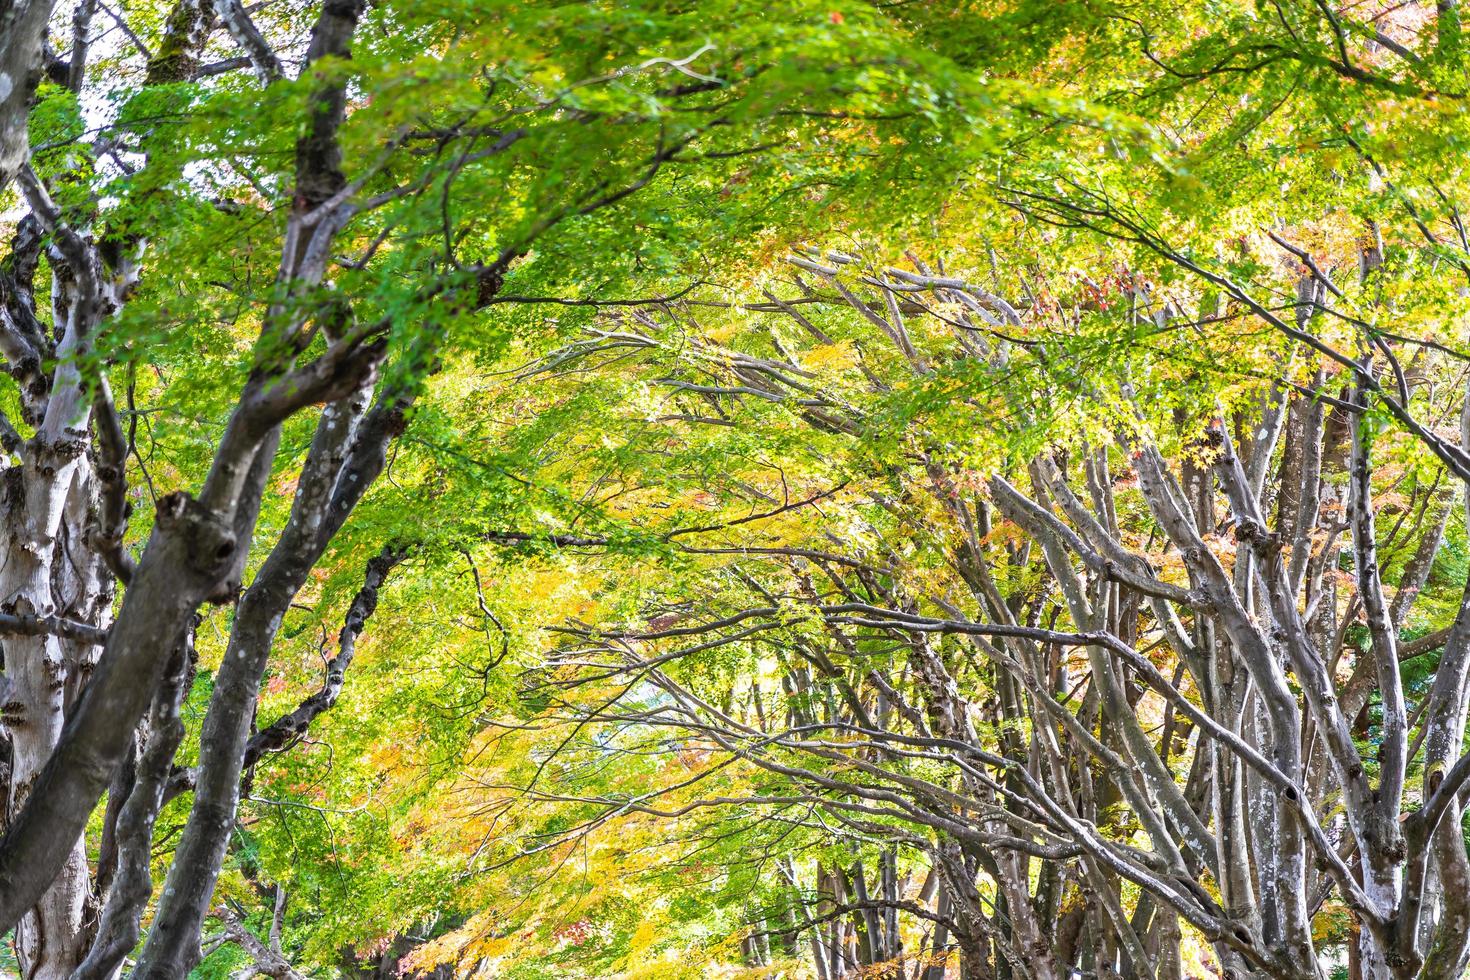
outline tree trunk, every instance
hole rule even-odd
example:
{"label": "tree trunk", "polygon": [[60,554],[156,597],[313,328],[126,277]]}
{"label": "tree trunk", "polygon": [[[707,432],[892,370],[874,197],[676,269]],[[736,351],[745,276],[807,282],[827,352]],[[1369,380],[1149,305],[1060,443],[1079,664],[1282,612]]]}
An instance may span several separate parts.
{"label": "tree trunk", "polygon": [[[1,611],[13,615],[41,618],[60,615],[98,626],[104,625],[111,606],[111,583],[94,554],[84,545],[91,509],[91,466],[85,453],[86,413],[74,369],[61,369],[62,387],[53,394],[43,424],[22,454],[22,462],[4,472],[5,525],[9,533],[0,580]],[[8,809],[17,814],[58,742],[69,711],[95,663],[97,647],[45,634],[7,637],[4,642],[6,674],[13,686],[5,716],[13,751],[13,768]],[[66,980],[85,957],[95,916],[84,838],[77,836],[53,884],[18,924],[16,947],[25,976],[31,980]],[[75,319],[91,314],[63,297],[65,286],[58,290],[57,308],[71,307],[72,331],[82,329]]]}

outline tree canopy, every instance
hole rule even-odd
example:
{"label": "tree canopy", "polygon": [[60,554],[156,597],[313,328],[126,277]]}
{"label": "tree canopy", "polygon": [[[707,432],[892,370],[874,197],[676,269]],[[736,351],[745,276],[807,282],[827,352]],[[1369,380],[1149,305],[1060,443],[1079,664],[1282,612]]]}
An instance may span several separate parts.
{"label": "tree canopy", "polygon": [[933,0],[923,3],[708,0],[0,0],[0,936],[0,968],[31,980],[302,977],[1070,979],[1075,977],[1460,979],[1470,960],[1470,751],[1470,347],[1469,112],[1460,4],[1307,0]]}

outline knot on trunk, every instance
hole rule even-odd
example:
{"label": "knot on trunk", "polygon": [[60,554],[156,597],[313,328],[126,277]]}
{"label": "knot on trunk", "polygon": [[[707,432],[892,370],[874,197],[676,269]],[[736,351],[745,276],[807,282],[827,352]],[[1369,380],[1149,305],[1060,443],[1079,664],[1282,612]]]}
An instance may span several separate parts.
{"label": "knot on trunk", "polygon": [[230,570],[238,545],[232,527],[185,492],[179,491],[160,498],[157,507],[157,526],[161,532],[177,539],[182,547],[182,556],[189,569],[211,584]]}
{"label": "knot on trunk", "polygon": [[1223,420],[1216,418],[1212,418],[1206,428],[1188,443],[1188,447],[1196,453],[1202,466],[1230,464],[1230,457]]}
{"label": "knot on trunk", "polygon": [[489,304],[499,292],[504,282],[504,270],[497,264],[477,269],[475,282],[476,290],[476,308],[482,307]]}
{"label": "knot on trunk", "polygon": [[1400,825],[1396,822],[1390,827],[1381,827],[1374,831],[1369,832],[1374,844],[1375,855],[1390,865],[1400,864],[1406,859],[1408,851],[1406,840],[1400,829]]}
{"label": "knot on trunk", "polygon": [[10,699],[0,705],[0,723],[12,730],[23,726],[26,713],[26,704],[20,699]]}
{"label": "knot on trunk", "polygon": [[0,506],[7,510],[14,510],[24,507],[25,495],[24,474],[20,467],[9,467],[0,472]]}
{"label": "knot on trunk", "polygon": [[1237,540],[1253,547],[1263,554],[1270,555],[1280,551],[1282,545],[1278,537],[1270,532],[1266,527],[1259,522],[1251,518],[1241,518],[1235,524],[1234,535]]}
{"label": "knot on trunk", "polygon": [[323,4],[323,11],[331,16],[354,20],[360,17],[365,5],[364,0],[330,0]]}
{"label": "knot on trunk", "polygon": [[74,461],[87,451],[87,433],[83,430],[68,428],[58,438],[46,439],[38,434],[34,442],[34,457],[37,470],[47,477],[53,476],[60,468]]}
{"label": "knot on trunk", "polygon": [[1187,604],[1195,609],[1207,612],[1215,611],[1219,606],[1205,589],[1190,589],[1187,595]]}
{"label": "knot on trunk", "polygon": [[38,774],[34,773],[15,783],[12,791],[11,806],[12,814],[18,814],[24,803],[28,800]]}
{"label": "knot on trunk", "polygon": [[408,422],[407,412],[402,407],[394,407],[388,414],[385,423],[385,428],[391,437],[401,436],[406,429]]}
{"label": "knot on trunk", "polygon": [[28,425],[39,426],[44,418],[44,403],[50,391],[49,379],[40,370],[40,360],[27,357],[17,366],[16,375],[24,378],[23,385],[27,398],[22,400],[22,418]]}

